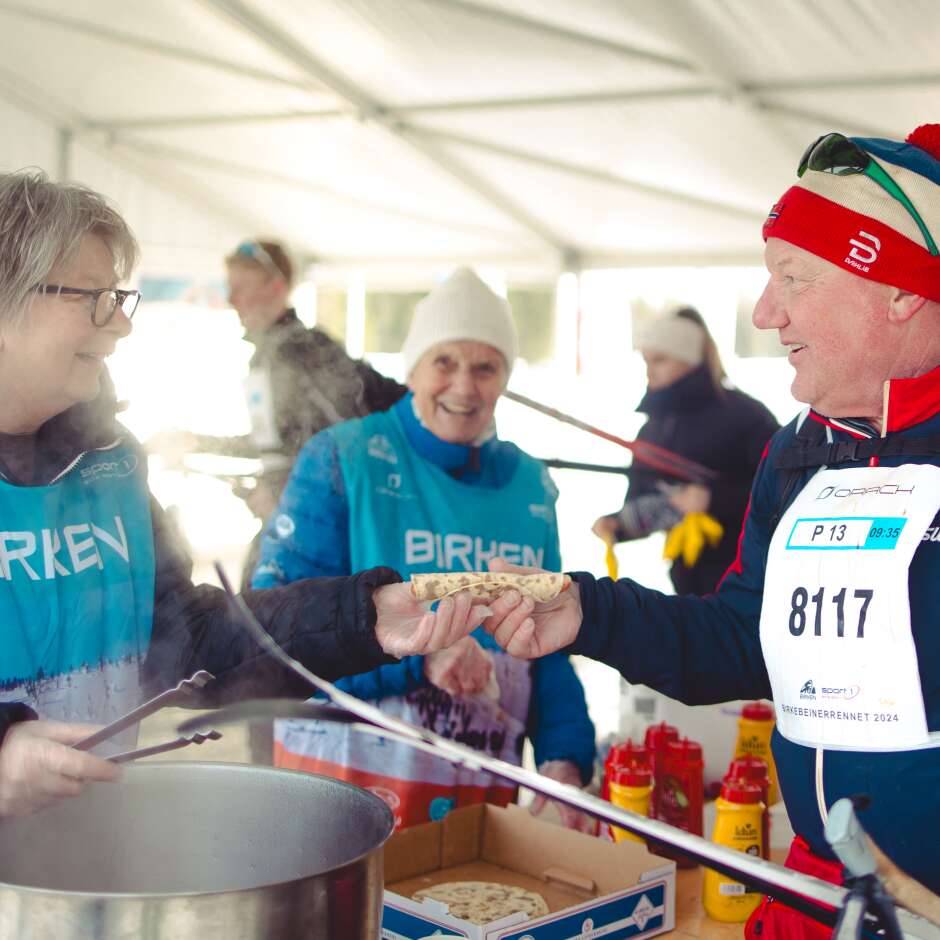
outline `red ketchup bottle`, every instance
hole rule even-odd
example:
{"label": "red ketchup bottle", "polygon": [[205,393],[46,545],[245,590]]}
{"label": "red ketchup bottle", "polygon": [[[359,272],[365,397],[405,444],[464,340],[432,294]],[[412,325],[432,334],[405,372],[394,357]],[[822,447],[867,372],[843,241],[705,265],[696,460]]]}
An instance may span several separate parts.
{"label": "red ketchup bottle", "polygon": [[649,761],[654,777],[654,787],[650,809],[651,818],[658,818],[657,810],[659,799],[659,766],[664,755],[666,746],[671,741],[679,740],[679,733],[677,728],[663,722],[647,728],[645,735],[645,746],[649,755]]}
{"label": "red ketchup bottle", "polygon": [[770,780],[767,762],[761,758],[753,755],[747,755],[731,760],[725,780],[746,780],[758,785],[761,790],[761,800],[764,805],[764,810],[762,816],[762,836],[761,845],[763,858],[768,859],[770,844],[769,840],[770,818],[768,797],[770,789]]}
{"label": "red ketchup bottle", "polygon": [[609,783],[613,772],[616,768],[650,764],[650,757],[649,752],[645,745],[634,742],[629,738],[627,741],[613,745],[610,749],[604,764],[604,778],[602,784],[601,795],[603,799],[609,800]]}
{"label": "red ketchup bottle", "polygon": [[[671,825],[699,836],[703,835],[703,775],[704,765],[701,745],[684,738],[667,744],[662,758],[658,761],[656,774],[658,795],[657,818]],[[657,853],[674,859],[679,867],[694,867],[696,863],[670,849],[664,851],[657,847]]]}

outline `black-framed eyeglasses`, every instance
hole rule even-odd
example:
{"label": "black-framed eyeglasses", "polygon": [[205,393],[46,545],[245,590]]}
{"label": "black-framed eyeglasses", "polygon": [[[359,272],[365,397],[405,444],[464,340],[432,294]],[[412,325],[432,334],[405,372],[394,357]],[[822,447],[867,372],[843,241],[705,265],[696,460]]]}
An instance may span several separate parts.
{"label": "black-framed eyeglasses", "polygon": [[134,316],[141,297],[140,292],[135,290],[123,290],[110,288],[94,289],[75,288],[52,284],[40,284],[32,288],[37,292],[45,294],[72,295],[82,295],[90,298],[90,311],[92,324],[99,328],[106,326],[112,319],[119,307],[129,320]]}
{"label": "black-framed eyeglasses", "polygon": [[801,178],[807,169],[839,175],[864,174],[870,178],[904,207],[916,224],[924,238],[928,252],[935,257],[940,253],[938,247],[921,216],[901,188],[876,161],[854,141],[837,132],[831,132],[820,137],[807,147],[799,163],[797,174]]}

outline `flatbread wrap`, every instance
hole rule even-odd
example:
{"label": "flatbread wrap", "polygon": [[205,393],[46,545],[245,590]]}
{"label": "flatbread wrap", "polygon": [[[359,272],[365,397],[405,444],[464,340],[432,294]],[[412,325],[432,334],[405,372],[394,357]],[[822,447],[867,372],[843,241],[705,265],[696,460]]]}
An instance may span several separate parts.
{"label": "flatbread wrap", "polygon": [[475,600],[486,603],[497,599],[503,594],[512,589],[518,590],[524,597],[530,597],[537,602],[546,602],[554,599],[568,587],[571,579],[563,573],[543,572],[527,574],[484,572],[445,572],[437,573],[412,574],[411,579],[412,591],[418,601],[433,602],[462,591],[469,591]]}
{"label": "flatbread wrap", "polygon": [[482,881],[459,881],[444,883],[415,892],[413,896],[416,900],[430,898],[447,904],[451,915],[472,923],[482,925],[518,912],[526,913],[531,918],[549,913],[549,909],[543,897],[535,892],[514,886]]}

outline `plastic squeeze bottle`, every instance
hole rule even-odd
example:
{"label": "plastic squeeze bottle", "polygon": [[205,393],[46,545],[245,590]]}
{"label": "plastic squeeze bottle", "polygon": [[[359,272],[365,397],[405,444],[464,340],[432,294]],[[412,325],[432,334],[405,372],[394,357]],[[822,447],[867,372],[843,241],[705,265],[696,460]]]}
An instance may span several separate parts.
{"label": "plastic squeeze bottle", "polygon": [[[732,780],[726,777],[719,797],[716,801],[717,814],[712,838],[712,842],[758,857],[761,853],[761,816],[764,809],[759,785],[745,780]],[[738,923],[745,922],[761,901],[760,893],[747,890],[744,885],[706,867],[703,882],[703,906],[709,917],[722,922]]]}
{"label": "plastic squeeze bottle", "polygon": [[761,789],[761,800],[764,805],[762,817],[762,857],[768,860],[770,843],[769,832],[770,825],[769,800],[770,784],[767,763],[761,758],[749,755],[732,760],[729,766],[726,778],[747,780],[758,785]]}
{"label": "plastic squeeze bottle", "polygon": [[654,779],[654,789],[650,811],[650,816],[655,819],[658,815],[660,772],[659,767],[665,754],[666,745],[671,741],[676,741],[679,737],[678,728],[663,722],[647,728],[645,735],[645,746],[648,751]]}
{"label": "plastic squeeze bottle", "polygon": [[[703,835],[703,775],[704,765],[701,745],[684,737],[677,741],[670,741],[657,765],[654,791],[653,810],[659,820],[696,835]],[[650,846],[651,850],[664,857],[673,859],[680,868],[693,868],[697,863],[676,850],[658,843]]]}
{"label": "plastic squeeze bottle", "polygon": [[[615,768],[609,781],[610,801],[613,805],[626,809],[644,816],[648,816],[652,791],[652,772],[648,765],[634,765]],[[620,827],[611,826],[614,842],[629,841],[645,842],[642,838]]]}
{"label": "plastic squeeze bottle", "polygon": [[768,808],[779,800],[778,778],[770,744],[772,732],[775,726],[775,715],[772,707],[765,702],[757,701],[744,705],[738,723],[739,731],[734,756],[735,758],[750,755],[762,758],[767,763],[770,785],[768,800]]}
{"label": "plastic squeeze bottle", "polygon": [[634,743],[630,738],[624,742],[612,745],[604,762],[604,779],[602,784],[601,795],[602,799],[609,799],[609,783],[616,768],[640,765],[651,767],[649,751],[644,744]]}
{"label": "plastic squeeze bottle", "polygon": [[698,835],[703,835],[703,769],[702,745],[684,738],[667,744],[662,760],[658,766],[659,802],[657,808],[658,818],[672,825]]}

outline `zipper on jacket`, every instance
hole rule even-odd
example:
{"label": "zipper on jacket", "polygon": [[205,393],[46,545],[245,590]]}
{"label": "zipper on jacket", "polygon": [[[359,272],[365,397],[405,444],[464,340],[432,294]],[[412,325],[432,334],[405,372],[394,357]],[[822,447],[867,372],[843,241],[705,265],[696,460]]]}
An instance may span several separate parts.
{"label": "zipper on jacket", "polygon": [[51,485],[56,483],[76,466],[78,462],[90,453],[110,450],[120,445],[123,439],[119,437],[109,444],[98,447],[88,449],[79,453],[58,473],[51,478],[47,483],[40,485]]}

